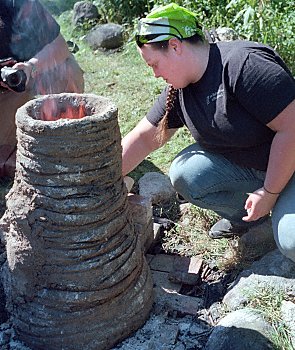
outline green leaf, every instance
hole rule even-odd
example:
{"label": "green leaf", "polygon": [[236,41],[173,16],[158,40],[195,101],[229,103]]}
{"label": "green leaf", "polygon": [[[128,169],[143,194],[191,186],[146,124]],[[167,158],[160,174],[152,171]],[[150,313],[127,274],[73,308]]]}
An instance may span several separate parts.
{"label": "green leaf", "polygon": [[247,26],[249,22],[250,19],[254,18],[255,13],[253,8],[249,6],[246,10],[244,14],[244,26]]}

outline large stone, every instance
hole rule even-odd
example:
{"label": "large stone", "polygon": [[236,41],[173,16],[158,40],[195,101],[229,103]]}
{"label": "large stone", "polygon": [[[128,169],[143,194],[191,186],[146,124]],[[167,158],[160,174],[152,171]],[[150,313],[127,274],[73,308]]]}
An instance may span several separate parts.
{"label": "large stone", "polygon": [[217,325],[214,329],[205,346],[205,350],[263,350],[274,349],[268,338],[272,332],[272,328],[263,318],[260,314],[249,309],[242,309],[231,313],[224,317]]}
{"label": "large stone", "polygon": [[242,272],[231,286],[228,292],[224,297],[223,301],[229,309],[234,310],[244,305],[248,302],[249,296],[262,288],[270,288],[280,290],[287,290],[295,296],[295,263],[280,253],[278,249],[269,253],[259,260],[255,262],[247,269]]}
{"label": "large stone", "polygon": [[99,49],[103,49],[107,50],[120,48],[123,44],[123,28],[121,25],[110,23],[106,23],[108,24],[99,25],[94,28],[86,35],[85,40],[93,50]]}
{"label": "large stone", "polygon": [[92,3],[88,1],[79,1],[74,4],[72,21],[74,25],[81,24],[89,20],[98,20],[100,17],[97,7]]}
{"label": "large stone", "polygon": [[238,241],[238,246],[237,248],[242,256],[247,260],[250,261],[256,260],[261,257],[277,248],[276,243],[274,239],[272,227],[272,223],[270,218],[269,218],[259,225],[251,227],[248,232],[241,236],[241,237]]}
{"label": "large stone", "polygon": [[157,204],[170,201],[170,200],[175,198],[176,193],[172,185],[168,176],[160,173],[154,172],[149,172],[140,178],[138,183],[139,185],[139,194],[150,199],[153,204]]}
{"label": "large stone", "polygon": [[223,303],[231,310],[235,310],[247,304],[251,297],[256,294],[260,290],[270,288],[268,289],[276,290],[279,292],[283,290],[288,291],[294,295],[295,295],[295,290],[294,279],[288,279],[283,277],[275,276],[266,276],[253,274],[246,278],[240,278],[238,283],[225,295],[223,299]]}
{"label": "large stone", "polygon": [[282,303],[281,309],[281,313],[284,324],[289,328],[290,332],[291,341],[294,348],[295,350],[295,305],[293,302],[284,300]]}
{"label": "large stone", "polygon": [[[278,249],[277,249],[270,252],[264,256],[259,260],[254,262],[249,268],[244,270],[240,275],[240,277],[245,277],[249,276],[253,273],[260,275],[274,276],[278,276],[293,279],[295,279],[295,263],[282,254]],[[238,278],[235,282],[238,283]]]}

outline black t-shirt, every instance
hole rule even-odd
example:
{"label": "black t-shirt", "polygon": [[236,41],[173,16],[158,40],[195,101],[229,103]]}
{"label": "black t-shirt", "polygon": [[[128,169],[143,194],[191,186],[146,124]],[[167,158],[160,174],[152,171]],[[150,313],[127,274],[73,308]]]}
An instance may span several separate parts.
{"label": "black t-shirt", "polygon": [[[276,117],[295,97],[295,81],[282,59],[269,47],[257,43],[244,41],[211,43],[208,65],[203,77],[197,82],[179,90],[177,96],[173,110],[169,115],[168,128],[178,128],[185,125],[190,131],[194,139],[204,148],[223,155],[236,164],[261,170],[266,170],[268,161],[271,143],[275,133],[265,125]],[[147,115],[147,119],[154,125],[158,124],[165,112],[167,88],[165,88]]]}
{"label": "black t-shirt", "polygon": [[29,59],[42,49],[47,44],[51,42],[59,35],[60,29],[58,24],[53,18],[37,0],[0,0],[0,58],[12,57],[19,61],[24,61]]}

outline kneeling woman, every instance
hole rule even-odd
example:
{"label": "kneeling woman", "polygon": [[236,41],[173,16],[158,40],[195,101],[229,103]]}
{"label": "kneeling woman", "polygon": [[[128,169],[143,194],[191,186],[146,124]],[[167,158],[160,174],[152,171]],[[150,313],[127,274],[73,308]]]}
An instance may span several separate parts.
{"label": "kneeling woman", "polygon": [[134,169],[148,154],[161,146],[171,138],[177,129],[184,126],[188,128],[196,142],[182,151],[172,163],[170,171],[171,181],[177,192],[190,202],[200,207],[214,210],[223,218],[212,227],[209,234],[212,238],[228,237],[234,234],[241,235],[254,226],[271,227],[265,224],[270,221],[270,211],[274,236],[278,247],[284,255],[295,261],[295,122],[295,81],[285,63],[272,48],[255,42],[241,41],[207,43],[197,22],[195,14],[175,4],[171,4],[156,9],[140,21],[136,39],[140,55],[152,69],[156,78],[162,77],[168,84],[148,113],[139,123],[122,141],[123,151],[123,175]]}

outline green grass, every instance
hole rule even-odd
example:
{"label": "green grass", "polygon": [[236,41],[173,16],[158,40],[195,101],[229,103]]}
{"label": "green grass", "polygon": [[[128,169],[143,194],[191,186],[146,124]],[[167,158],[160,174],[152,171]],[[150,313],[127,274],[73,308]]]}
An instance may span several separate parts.
{"label": "green grass", "polygon": [[291,340],[291,331],[284,323],[281,316],[281,308],[283,300],[288,300],[288,294],[283,290],[279,290],[275,288],[269,286],[258,289],[253,293],[248,296],[248,304],[247,306],[254,309],[262,314],[266,321],[270,323],[273,329],[271,337],[275,350],[294,350]]}

